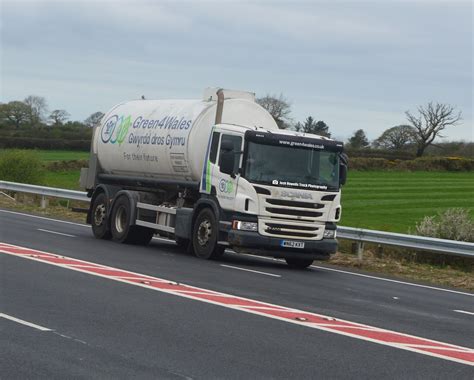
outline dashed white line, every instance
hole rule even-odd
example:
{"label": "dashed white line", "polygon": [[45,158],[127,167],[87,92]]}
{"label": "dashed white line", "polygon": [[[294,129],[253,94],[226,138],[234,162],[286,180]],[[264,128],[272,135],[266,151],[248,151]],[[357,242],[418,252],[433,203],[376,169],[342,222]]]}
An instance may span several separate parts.
{"label": "dashed white line", "polygon": [[36,230],[48,233],[60,235],[70,237],[77,237],[74,235],[68,234],[55,231],[48,230],[44,229],[38,229]]}
{"label": "dashed white line", "polygon": [[21,319],[2,313],[0,313],[0,317],[20,324],[34,328],[41,331],[53,331],[53,330]]}
{"label": "dashed white line", "polygon": [[461,310],[452,310],[455,312],[461,313],[465,314],[472,315],[474,316],[474,312],[472,312]]}
{"label": "dashed white line", "polygon": [[222,264],[220,264],[220,266],[233,269],[244,271],[251,272],[264,275],[275,277],[281,277],[281,275],[274,274],[266,272],[259,271],[253,270],[248,269],[234,266]]}
{"label": "dashed white line", "polygon": [[378,280],[383,281],[406,285],[417,287],[434,290],[442,291],[457,294],[469,296],[474,297],[474,293],[470,293],[435,287],[431,286],[412,283],[396,280],[380,277],[374,276],[353,272],[336,269],[327,267],[319,266],[312,265],[311,267],[323,270],[341,273]]}

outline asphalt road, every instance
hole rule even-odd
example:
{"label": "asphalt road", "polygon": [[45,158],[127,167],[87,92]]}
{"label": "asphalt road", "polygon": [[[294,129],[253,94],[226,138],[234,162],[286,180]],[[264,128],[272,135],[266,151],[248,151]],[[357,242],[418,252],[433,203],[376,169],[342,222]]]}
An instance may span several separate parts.
{"label": "asphalt road", "polygon": [[[0,254],[0,313],[8,317],[0,318],[1,338],[0,344],[1,378],[168,378],[217,379],[246,378],[429,378],[474,379],[473,366],[303,326],[160,292],[5,254]],[[94,239],[88,226],[29,216],[0,210],[0,241],[187,284],[201,288],[301,310],[466,347],[474,348],[474,293],[396,281],[321,264],[304,271],[293,271],[280,261],[229,253],[220,261],[203,261],[187,255],[168,242],[155,238],[148,247],[129,246]]]}

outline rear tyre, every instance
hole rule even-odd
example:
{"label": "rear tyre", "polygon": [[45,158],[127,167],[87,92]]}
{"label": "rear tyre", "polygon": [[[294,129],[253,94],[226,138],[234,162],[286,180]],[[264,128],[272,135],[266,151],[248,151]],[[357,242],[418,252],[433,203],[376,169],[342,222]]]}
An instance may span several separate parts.
{"label": "rear tyre", "polygon": [[114,204],[111,215],[111,232],[113,240],[121,243],[141,245],[147,245],[153,236],[154,230],[142,226],[130,225],[131,221],[131,205],[129,199],[125,196],[120,196]]}
{"label": "rear tyre", "polygon": [[108,201],[107,197],[105,193],[101,193],[95,197],[92,205],[91,214],[91,222],[93,234],[97,239],[102,239],[107,240],[111,239],[112,235],[108,227],[108,221],[107,217],[108,211]]}
{"label": "rear tyre", "polygon": [[199,213],[195,221],[193,231],[193,241],[192,239],[194,255],[199,258],[206,259],[215,259],[221,256],[224,251],[224,247],[219,247],[217,244],[218,227],[215,215],[212,210],[208,208],[204,208]]}
{"label": "rear tyre", "polygon": [[290,267],[296,269],[304,269],[308,267],[313,263],[313,259],[302,259],[290,258],[286,258],[285,260]]}

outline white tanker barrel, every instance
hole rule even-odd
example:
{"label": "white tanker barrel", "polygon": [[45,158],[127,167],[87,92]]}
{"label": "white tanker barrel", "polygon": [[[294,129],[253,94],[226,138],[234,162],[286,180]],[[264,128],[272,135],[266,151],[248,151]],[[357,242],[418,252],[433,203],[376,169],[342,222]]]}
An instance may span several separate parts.
{"label": "white tanker barrel", "polygon": [[[152,179],[162,179],[198,182],[200,178],[210,134],[215,121],[217,103],[214,99],[210,101],[196,100],[137,100],[119,104],[105,115],[101,124],[96,130],[93,143],[93,151],[97,156],[102,173],[128,177],[146,177]],[[225,99],[221,123],[233,124],[250,127],[257,126],[269,129],[277,129],[277,126],[270,114],[256,103],[246,99]]]}

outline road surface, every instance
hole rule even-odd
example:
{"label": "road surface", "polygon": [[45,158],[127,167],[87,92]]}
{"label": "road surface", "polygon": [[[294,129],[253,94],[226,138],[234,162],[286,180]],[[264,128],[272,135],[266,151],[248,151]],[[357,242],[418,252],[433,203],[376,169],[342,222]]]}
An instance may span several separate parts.
{"label": "road surface", "polygon": [[390,378],[474,379],[474,293],[401,281],[319,264],[303,271],[291,270],[281,261],[229,253],[220,261],[204,261],[185,254],[168,241],[156,237],[147,248],[94,239],[89,226],[0,210],[0,277],[1,378],[163,378],[167,379],[318,378]]}

